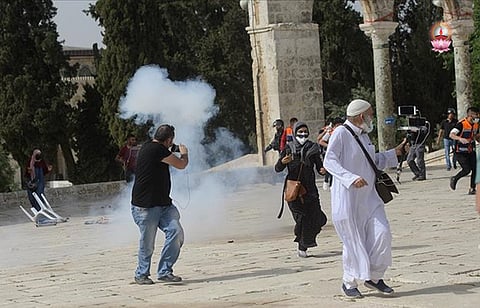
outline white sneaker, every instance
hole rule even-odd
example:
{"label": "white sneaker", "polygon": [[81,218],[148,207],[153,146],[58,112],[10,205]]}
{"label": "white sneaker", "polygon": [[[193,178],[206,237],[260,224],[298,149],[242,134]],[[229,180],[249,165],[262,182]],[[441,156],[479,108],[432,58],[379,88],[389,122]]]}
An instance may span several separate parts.
{"label": "white sneaker", "polygon": [[324,182],[323,185],[323,189],[324,191],[328,191],[329,189],[329,183],[328,182]]}
{"label": "white sneaker", "polygon": [[307,251],[298,250],[298,257],[305,258],[307,258],[307,256],[308,258]]}

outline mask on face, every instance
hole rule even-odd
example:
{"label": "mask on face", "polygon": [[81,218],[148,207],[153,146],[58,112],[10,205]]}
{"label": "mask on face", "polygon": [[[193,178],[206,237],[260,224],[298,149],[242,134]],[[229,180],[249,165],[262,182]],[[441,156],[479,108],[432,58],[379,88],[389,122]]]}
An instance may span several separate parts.
{"label": "mask on face", "polygon": [[302,146],[305,143],[308,138],[309,134],[307,133],[297,133],[296,138],[296,139]]}
{"label": "mask on face", "polygon": [[373,131],[374,126],[373,125],[373,120],[370,116],[366,115],[365,117],[364,115],[364,121],[361,126],[362,130],[367,134]]}

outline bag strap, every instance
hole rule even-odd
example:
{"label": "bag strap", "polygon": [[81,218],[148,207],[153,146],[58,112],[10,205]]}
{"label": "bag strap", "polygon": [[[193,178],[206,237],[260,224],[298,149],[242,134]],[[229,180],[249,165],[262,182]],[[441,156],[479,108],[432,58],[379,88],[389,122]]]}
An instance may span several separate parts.
{"label": "bag strap", "polygon": [[[278,215],[277,216],[278,220],[279,219],[282,217],[283,213],[285,200],[284,199],[284,193],[286,186],[286,185],[288,178],[288,174],[285,178],[283,187],[282,192],[282,201],[280,210]],[[304,163],[300,162],[300,170],[297,179],[298,182],[301,174],[303,169],[303,164]]]}
{"label": "bag strap", "polygon": [[347,124],[343,124],[343,125],[354,137],[356,141],[357,141],[366,157],[374,171],[376,175],[376,177],[379,177],[381,175],[382,171],[379,170],[376,166],[371,157],[361,142],[357,134],[353,131],[351,127],[350,128]]}

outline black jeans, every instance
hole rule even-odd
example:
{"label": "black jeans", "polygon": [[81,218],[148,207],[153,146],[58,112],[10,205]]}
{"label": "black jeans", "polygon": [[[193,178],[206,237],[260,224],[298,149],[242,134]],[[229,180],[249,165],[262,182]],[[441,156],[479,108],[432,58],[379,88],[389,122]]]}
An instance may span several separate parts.
{"label": "black jeans", "polygon": [[476,154],[474,150],[473,152],[469,153],[456,153],[456,158],[462,169],[454,176],[455,180],[457,181],[461,178],[468,175],[471,171],[470,184],[470,188],[475,189],[476,166]]}

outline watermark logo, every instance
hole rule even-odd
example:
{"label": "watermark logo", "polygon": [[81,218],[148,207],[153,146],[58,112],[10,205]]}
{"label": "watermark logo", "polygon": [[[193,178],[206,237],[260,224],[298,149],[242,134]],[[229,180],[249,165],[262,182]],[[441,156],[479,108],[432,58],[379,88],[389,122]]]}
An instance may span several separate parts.
{"label": "watermark logo", "polygon": [[433,24],[430,30],[430,36],[431,40],[432,50],[441,53],[450,51],[451,37],[451,29],[449,25],[443,22],[438,22]]}

